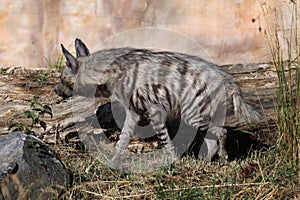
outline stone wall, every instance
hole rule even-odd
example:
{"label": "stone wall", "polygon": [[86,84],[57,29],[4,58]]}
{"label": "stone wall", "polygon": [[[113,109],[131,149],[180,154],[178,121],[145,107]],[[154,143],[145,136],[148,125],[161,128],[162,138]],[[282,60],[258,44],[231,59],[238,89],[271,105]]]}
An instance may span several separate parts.
{"label": "stone wall", "polygon": [[[73,49],[74,39],[79,36],[92,50],[114,46],[124,46],[149,47],[181,51],[200,56],[219,64],[260,62],[271,61],[264,33],[265,28],[261,19],[262,12],[260,4],[255,0],[174,0],[170,1],[164,0],[91,0],[84,1],[74,0],[18,0],[14,1],[6,0],[0,0],[0,28],[1,32],[0,43],[0,66],[46,67],[49,62],[54,62],[60,54],[60,43],[64,43],[69,48]],[[136,29],[144,27],[159,27],[157,28]]]}

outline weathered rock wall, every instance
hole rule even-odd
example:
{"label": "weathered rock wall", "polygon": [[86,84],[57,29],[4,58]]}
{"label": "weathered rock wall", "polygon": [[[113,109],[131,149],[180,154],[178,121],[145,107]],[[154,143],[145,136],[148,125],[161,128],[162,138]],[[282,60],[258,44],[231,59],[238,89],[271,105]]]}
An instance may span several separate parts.
{"label": "weathered rock wall", "polygon": [[[143,27],[158,27],[172,31],[163,32],[159,37],[152,37],[152,29],[146,29],[146,37],[142,37],[145,31],[127,35],[122,44],[123,45],[139,46],[139,42],[149,39],[156,44],[160,44],[165,48],[171,48],[175,45],[176,51],[188,48],[188,52],[203,57],[219,64],[234,63],[245,63],[271,61],[269,55],[264,33],[265,27],[263,23],[261,7],[257,0],[212,0],[208,1],[200,0],[174,0],[170,1],[148,0],[90,0],[84,1],[70,0],[66,1],[60,0],[18,0],[14,1],[2,0],[0,4],[0,27],[1,31],[0,44],[0,66],[46,67],[49,62],[54,62],[60,54],[59,44],[63,43],[70,46],[76,37],[82,38],[90,48],[101,48],[100,42],[125,31]],[[193,45],[184,41],[184,37],[177,36],[183,34],[195,41]],[[118,46],[120,41],[109,46]],[[137,37],[142,39],[136,41]],[[174,30],[176,34],[173,38]]]}

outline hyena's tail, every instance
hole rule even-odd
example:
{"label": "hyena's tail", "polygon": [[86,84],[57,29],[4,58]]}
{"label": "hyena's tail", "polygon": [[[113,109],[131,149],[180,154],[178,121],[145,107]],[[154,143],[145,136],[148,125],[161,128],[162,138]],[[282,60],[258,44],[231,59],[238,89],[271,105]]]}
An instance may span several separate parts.
{"label": "hyena's tail", "polygon": [[261,113],[259,112],[254,108],[245,102],[241,95],[239,94],[234,94],[233,97],[234,111],[236,119],[243,121],[249,124],[256,123],[260,121],[262,117]]}

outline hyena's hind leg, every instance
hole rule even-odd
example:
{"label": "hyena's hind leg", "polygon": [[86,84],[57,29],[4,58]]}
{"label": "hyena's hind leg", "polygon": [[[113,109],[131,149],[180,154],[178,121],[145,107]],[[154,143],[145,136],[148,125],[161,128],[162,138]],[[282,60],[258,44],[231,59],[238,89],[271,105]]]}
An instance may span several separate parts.
{"label": "hyena's hind leg", "polygon": [[167,113],[163,107],[164,106],[162,106],[158,104],[154,104],[156,105],[151,105],[149,109],[148,110],[149,113],[150,123],[158,137],[160,141],[159,141],[161,145],[165,147],[167,152],[170,157],[171,161],[173,161],[177,158],[174,145],[173,145],[171,140],[166,126],[167,114]]}
{"label": "hyena's hind leg", "polygon": [[119,140],[116,145],[116,152],[112,159],[114,161],[118,161],[121,156],[125,154],[126,149],[130,141],[136,125],[139,120],[139,115],[132,111],[128,110],[126,112],[126,116],[123,128],[122,129],[121,134],[119,138]]}
{"label": "hyena's hind leg", "polygon": [[[210,121],[208,120],[202,119],[197,122],[199,123],[190,124],[190,126],[191,126],[198,130],[205,131],[206,131],[206,133],[204,137],[204,141],[207,147],[207,153],[205,153],[204,161],[211,161],[214,156],[218,153],[219,158],[226,158],[227,160],[227,152],[225,148],[227,135],[227,130],[225,129],[221,126],[214,125],[210,125]],[[208,127],[208,129],[206,128],[204,129],[203,127]],[[200,151],[203,153],[201,150]]]}
{"label": "hyena's hind leg", "polygon": [[[217,126],[213,126],[208,129],[208,134],[212,134],[216,136],[217,138],[217,144],[216,142],[218,149],[214,148],[210,147],[210,148],[214,149],[214,152],[208,153],[208,154],[205,159],[205,160],[210,161],[215,154],[217,149],[218,157],[227,159],[228,157],[228,155],[225,147],[226,143],[227,135],[227,130],[222,127]],[[209,145],[210,144],[206,141],[209,149]],[[212,143],[211,145],[213,145]]]}

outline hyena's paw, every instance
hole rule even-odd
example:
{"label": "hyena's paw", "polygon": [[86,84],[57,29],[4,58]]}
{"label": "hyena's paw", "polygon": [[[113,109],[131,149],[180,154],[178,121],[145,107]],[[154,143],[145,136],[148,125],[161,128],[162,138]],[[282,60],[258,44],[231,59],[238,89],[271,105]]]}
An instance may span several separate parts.
{"label": "hyena's paw", "polygon": [[217,141],[212,139],[204,139],[207,146],[207,154],[204,159],[204,161],[209,162],[211,161],[218,151],[219,148],[218,147]]}
{"label": "hyena's paw", "polygon": [[218,155],[220,159],[223,159],[228,160],[228,154],[225,148],[221,149],[221,147],[218,151]]}
{"label": "hyena's paw", "polygon": [[111,161],[110,165],[108,166],[112,169],[117,171],[118,172],[128,172],[132,170],[130,170],[130,166],[129,164],[124,162],[120,159],[119,158],[115,159],[113,158]]}
{"label": "hyena's paw", "polygon": [[228,159],[228,154],[226,148],[225,148],[227,136],[227,130],[225,129],[220,129],[219,142],[218,140],[219,145],[218,154],[219,158],[224,159],[228,160],[226,159]]}
{"label": "hyena's paw", "polygon": [[125,159],[125,152],[121,153],[118,150],[114,155],[110,161],[110,166],[112,169],[119,170],[123,171],[126,167],[124,167]]}

